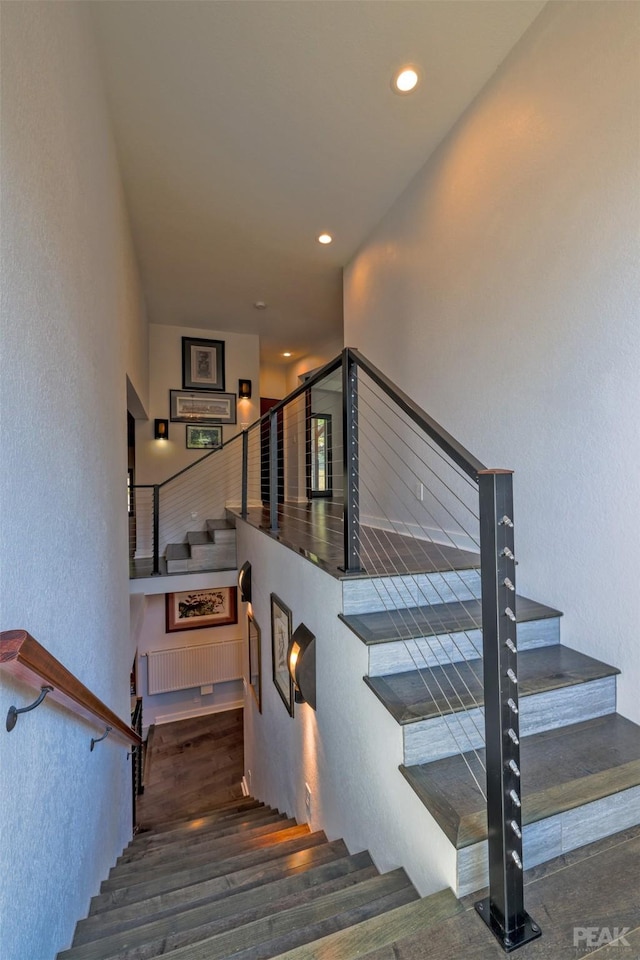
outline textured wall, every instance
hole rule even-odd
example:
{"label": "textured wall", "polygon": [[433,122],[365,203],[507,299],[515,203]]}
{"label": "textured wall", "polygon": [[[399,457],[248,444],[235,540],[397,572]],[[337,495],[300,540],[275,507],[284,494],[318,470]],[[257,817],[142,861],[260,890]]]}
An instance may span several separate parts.
{"label": "textured wall", "polygon": [[564,610],[563,641],[623,669],[619,684],[619,709],[639,721],[640,663],[635,639],[640,612],[634,559],[640,534],[637,479],[640,468],[640,303],[637,264],[639,205],[639,8],[636,3],[550,3],[459,123],[374,232],[345,273],[345,342],[357,345],[487,465],[514,468],[519,590]]}
{"label": "textured wall", "polygon": [[[129,672],[133,654],[129,638],[126,491],[126,372],[145,399],[145,321],[95,51],[83,4],[13,3],[2,10],[2,409],[0,629],[26,628],[125,720],[129,711]],[[20,721],[12,734],[0,733],[0,761],[4,796],[0,860],[0,936],[3,960],[48,960],[70,943],[74,925],[130,835],[130,769],[125,748],[108,739],[91,754],[88,746],[97,729],[48,702]],[[2,678],[0,709],[31,702],[34,690]]]}
{"label": "textured wall", "polygon": [[[251,691],[245,698],[245,774],[252,794],[303,822],[310,822],[313,830],[324,829],[331,839],[343,837],[351,853],[368,848],[378,867],[384,871],[403,865],[423,895],[455,883],[455,865],[451,846],[397,768],[402,761],[402,729],[361,680],[367,669],[367,649],[339,619],[342,593],[341,583],[261,532],[238,521],[238,562],[249,559],[252,565],[252,609],[261,630],[263,714],[259,714]],[[295,716],[291,719],[272,680],[270,592],[274,592],[292,611],[293,630],[303,621],[316,636],[317,712],[305,704],[295,706]],[[312,799],[310,816],[305,804],[305,784],[309,784]]]}

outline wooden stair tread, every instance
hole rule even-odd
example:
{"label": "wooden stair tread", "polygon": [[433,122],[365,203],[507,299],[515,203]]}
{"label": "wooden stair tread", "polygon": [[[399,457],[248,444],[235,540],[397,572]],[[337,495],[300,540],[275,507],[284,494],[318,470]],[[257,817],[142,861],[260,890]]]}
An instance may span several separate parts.
{"label": "wooden stair tread", "polygon": [[[293,852],[307,847],[326,842],[326,837],[321,830],[311,835],[308,826],[304,825],[289,828],[278,833],[270,834],[265,837],[251,849],[224,859],[206,862],[178,870],[154,876],[150,879],[140,881],[123,888],[116,885],[111,889],[103,891],[91,900],[91,914],[113,907],[148,899],[151,897],[210,879],[270,860],[284,855],[286,851]],[[286,849],[285,841],[295,841]]]}
{"label": "wooden stair tread", "polygon": [[180,825],[164,830],[145,830],[136,834],[126,849],[142,850],[146,847],[150,848],[183,836],[189,836],[218,828],[222,829],[227,826],[247,822],[254,818],[257,820],[261,819],[258,815],[263,811],[278,812],[267,806],[257,804],[253,806],[248,806],[243,810],[235,810],[219,816],[211,814],[206,814],[201,817],[193,817],[183,821],[177,821]]}
{"label": "wooden stair tread", "polygon": [[[366,683],[401,725],[453,713],[483,705],[484,695],[482,684],[482,660],[478,659],[383,676],[364,678]],[[618,669],[559,644],[523,651],[518,655],[519,693],[521,697],[619,674]]]}
{"label": "wooden stair tread", "polygon": [[184,560],[190,558],[190,549],[188,543],[169,543],[166,548],[165,557],[167,561],[176,560]]}
{"label": "wooden stair tread", "polygon": [[274,821],[251,829],[242,834],[210,840],[205,839],[193,850],[189,848],[168,858],[162,857],[162,851],[138,861],[118,865],[112,868],[107,879],[101,884],[101,893],[128,884],[143,882],[147,876],[158,876],[163,873],[177,871],[205,863],[212,859],[227,859],[240,853],[274,842],[271,838],[287,829],[297,828],[297,821],[292,818],[283,818],[279,815]]}
{"label": "wooden stair tread", "polygon": [[[521,740],[523,823],[528,824],[633,787],[640,785],[640,727],[617,714],[609,715],[526,737]],[[484,786],[484,750],[409,767],[400,766],[400,770],[451,841],[458,849],[487,838],[486,804],[468,767]]]}
{"label": "wooden stair tread", "polygon": [[144,945],[146,951],[164,954],[183,946],[205,939],[308,902],[314,898],[348,888],[379,875],[367,852],[326,864],[300,874],[228,897],[212,906],[210,901],[164,918],[140,923],[127,929],[103,935],[96,929],[94,939],[58,954],[59,960],[95,960],[124,956],[135,947]]}
{"label": "wooden stair tread", "polygon": [[244,891],[257,889],[272,882],[310,870],[318,865],[349,857],[348,851],[343,840],[331,841],[294,850],[294,846],[301,847],[300,840],[284,845],[288,851],[280,856],[219,876],[160,894],[147,899],[117,906],[92,914],[78,923],[74,945],[96,939],[96,935],[105,935],[138,926],[141,923],[174,915],[192,907],[207,903],[217,905],[227,898]]}
{"label": "wooden stair tread", "polygon": [[211,821],[224,819],[242,814],[251,810],[264,808],[265,804],[248,797],[246,798],[237,798],[221,803],[216,804],[210,809],[203,808],[202,812],[167,820],[148,828],[143,827],[141,832],[135,835],[134,840],[159,837],[164,833],[187,828],[193,821],[206,819]]}
{"label": "wooden stair tread", "polygon": [[[317,940],[298,947],[279,955],[278,960],[352,960],[367,955],[370,949],[385,945],[403,937],[414,935],[421,938],[420,942],[425,945],[424,933],[450,917],[455,917],[463,912],[464,908],[449,889],[424,898],[413,901],[383,914]],[[427,942],[433,946],[433,940]]]}
{"label": "wooden stair tread", "polygon": [[[345,615],[339,613],[339,618],[367,645],[466,631],[477,629],[482,620],[480,599],[460,602],[446,603],[370,613]],[[545,605],[518,595],[516,605],[517,623],[563,616],[561,612]]]}
{"label": "wooden stair tread", "polygon": [[[417,894],[401,868],[382,875],[378,875],[353,886],[317,897],[308,902],[243,925],[221,934],[163,954],[170,960],[222,960],[230,955],[241,958],[244,952],[253,949],[260,943],[260,957],[276,956],[279,951],[278,942],[292,933],[296,938],[308,936],[313,939],[315,932],[313,927],[333,917],[353,915],[355,911],[366,914],[368,909],[380,909],[375,905],[394,896],[417,898]],[[268,949],[269,941],[274,941],[273,952]]]}

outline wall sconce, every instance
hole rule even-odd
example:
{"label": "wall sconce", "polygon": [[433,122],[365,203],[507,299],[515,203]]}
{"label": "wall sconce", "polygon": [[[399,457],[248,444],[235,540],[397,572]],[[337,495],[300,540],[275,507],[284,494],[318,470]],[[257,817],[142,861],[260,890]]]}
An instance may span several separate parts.
{"label": "wall sconce", "polygon": [[290,641],[287,654],[287,660],[289,672],[294,684],[295,703],[307,702],[315,711],[316,707],[316,674],[315,637],[302,622],[294,632]]}
{"label": "wall sconce", "polygon": [[243,602],[250,603],[252,598],[251,585],[251,565],[249,561],[245,561],[238,573],[238,588]]}
{"label": "wall sconce", "polygon": [[250,399],[252,394],[252,381],[248,379],[239,379],[238,394],[240,399]]}
{"label": "wall sconce", "polygon": [[154,439],[159,440],[168,440],[168,425],[169,421],[166,419],[155,419],[154,424]]}

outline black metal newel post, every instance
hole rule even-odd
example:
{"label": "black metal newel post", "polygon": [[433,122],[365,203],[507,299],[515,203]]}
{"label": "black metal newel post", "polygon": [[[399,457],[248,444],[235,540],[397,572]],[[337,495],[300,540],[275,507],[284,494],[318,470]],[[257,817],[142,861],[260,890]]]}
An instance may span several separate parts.
{"label": "black metal newel post", "polygon": [[269,461],[270,465],[269,478],[270,520],[270,530],[274,533],[278,531],[278,451],[277,410],[270,411],[269,422],[270,426],[269,443]]}
{"label": "black metal newel post", "polygon": [[152,575],[160,575],[159,560],[159,514],[160,486],[156,483],[153,487],[153,564]]}
{"label": "black metal newel post", "polygon": [[245,428],[242,433],[242,485],[241,516],[246,519],[248,512],[248,432]]}
{"label": "black metal newel post", "polygon": [[479,477],[483,645],[489,878],[489,897],[475,904],[477,910],[507,953],[540,936],[541,930],[524,910],[524,884],[522,854],[522,829],[518,690],[512,471],[480,470]]}
{"label": "black metal newel post", "polygon": [[358,489],[359,485],[358,392],[358,378],[357,363],[348,348],[343,351],[342,376],[343,410],[343,457],[344,479],[343,535],[344,539],[344,570],[348,573],[362,572],[360,551],[361,551]]}

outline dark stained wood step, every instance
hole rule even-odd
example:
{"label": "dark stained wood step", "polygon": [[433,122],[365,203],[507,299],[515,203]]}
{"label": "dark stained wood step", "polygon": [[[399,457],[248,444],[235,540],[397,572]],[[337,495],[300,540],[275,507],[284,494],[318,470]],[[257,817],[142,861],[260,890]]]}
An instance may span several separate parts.
{"label": "dark stained wood step", "polygon": [[[408,724],[484,705],[484,693],[482,684],[483,661],[479,659],[384,676],[364,678],[366,683],[400,724]],[[617,675],[620,671],[614,667],[561,645],[554,645],[518,653],[518,677],[520,698],[547,691],[585,683],[589,681]]]}
{"label": "dark stained wood step", "polygon": [[[279,960],[355,960],[368,954],[370,950],[396,941],[401,937],[407,938],[414,934],[423,945],[428,945],[430,960],[439,960],[439,953],[434,951],[434,942],[429,931],[450,917],[454,917],[464,912],[464,908],[450,890],[444,890],[425,898],[416,900],[377,916],[287,951],[279,955]],[[456,960],[461,960],[463,954]]]}
{"label": "dark stained wood step", "polygon": [[148,899],[164,893],[253,866],[317,844],[325,843],[327,838],[322,830],[311,834],[307,825],[300,825],[268,835],[254,842],[254,847],[248,851],[237,853],[226,859],[211,861],[156,876],[143,882],[138,882],[126,887],[116,887],[103,891],[91,900],[90,914],[126,904]]}
{"label": "dark stained wood step", "polygon": [[212,905],[208,903],[159,920],[141,924],[133,928],[101,937],[58,954],[58,960],[105,960],[116,957],[121,960],[135,954],[135,960],[163,955],[180,947],[206,939],[308,902],[315,898],[346,889],[379,875],[367,852],[324,865],[299,875],[243,892]]}
{"label": "dark stained wood step", "polygon": [[345,889],[330,893],[276,914],[249,923],[192,945],[183,947],[162,955],[171,960],[222,960],[231,956],[240,958],[249,956],[260,943],[259,956],[264,958],[277,955],[281,950],[281,945],[288,936],[301,943],[301,938],[314,939],[323,922],[335,918],[343,917],[347,923],[358,922],[357,917],[364,919],[373,912],[378,912],[398,900],[405,903],[409,899],[416,899],[417,895],[403,870],[399,869],[383,875],[379,875]]}
{"label": "dark stained wood step", "polygon": [[[474,599],[462,602],[456,602],[352,615],[339,614],[339,618],[367,645],[474,630],[482,623],[481,601]],[[518,595],[516,605],[517,623],[560,617],[562,612]]]}
{"label": "dark stained wood step", "polygon": [[170,858],[178,858],[189,849],[220,840],[230,841],[234,838],[241,838],[260,828],[286,820],[286,816],[275,810],[267,810],[259,817],[255,817],[224,827],[219,824],[200,830],[195,829],[190,833],[181,833],[177,838],[173,832],[163,835],[168,838],[166,842],[138,847],[134,843],[126,849],[116,863],[116,867],[138,864],[143,860],[147,863],[152,864]]}
{"label": "dark stained wood step", "polygon": [[137,833],[126,849],[138,850],[151,849],[164,843],[169,843],[181,836],[189,836],[209,831],[210,829],[231,827],[235,824],[245,823],[254,818],[261,819],[263,811],[276,812],[270,807],[258,803],[238,811],[234,810],[222,815],[210,814],[181,821],[171,829],[163,831],[145,831]]}
{"label": "dark stained wood step", "polygon": [[298,840],[283,845],[283,855],[230,873],[141,900],[93,913],[78,923],[74,940],[74,945],[96,939],[96,930],[105,935],[136,927],[141,923],[172,916],[192,907],[205,904],[219,904],[227,898],[248,890],[254,890],[286,877],[299,875],[320,865],[349,857],[347,848],[342,840],[321,843],[301,849],[293,849],[301,846],[302,841]]}
{"label": "dark stained wood step", "polygon": [[[560,861],[541,879],[527,871],[525,875],[525,902],[527,911],[542,927],[542,937],[518,949],[517,960],[572,960],[593,955],[595,960],[633,960],[640,955],[640,898],[638,894],[638,864],[640,860],[640,836],[607,847],[602,851],[566,866]],[[502,960],[506,954],[469,903],[462,913],[432,928],[427,939],[418,933],[402,934],[396,939],[359,955],[369,960],[446,960]],[[611,930],[615,925],[620,930],[628,927],[629,948],[620,943],[603,950],[574,946],[574,928],[579,927],[595,928],[598,934],[605,928]],[[319,951],[313,954],[313,960],[329,960],[329,956]],[[307,960],[307,958],[286,955],[286,960]],[[343,960],[351,960],[347,955],[333,954]]]}
{"label": "dark stained wood step", "polygon": [[[526,737],[521,740],[523,823],[529,824],[640,785],[640,727],[618,715],[611,715]],[[485,801],[468,767],[484,785],[484,750],[410,767],[401,766],[401,771],[452,843],[459,849],[485,839],[487,834]]]}
{"label": "dark stained wood step", "polygon": [[279,835],[288,828],[297,827],[297,820],[279,815],[272,821],[248,830],[244,834],[204,841],[193,850],[189,848],[168,858],[162,857],[162,850],[138,861],[122,864],[111,869],[108,879],[102,882],[101,892],[144,881],[148,875],[154,876],[199,865],[213,859],[227,859],[238,854],[274,842],[269,838]]}

